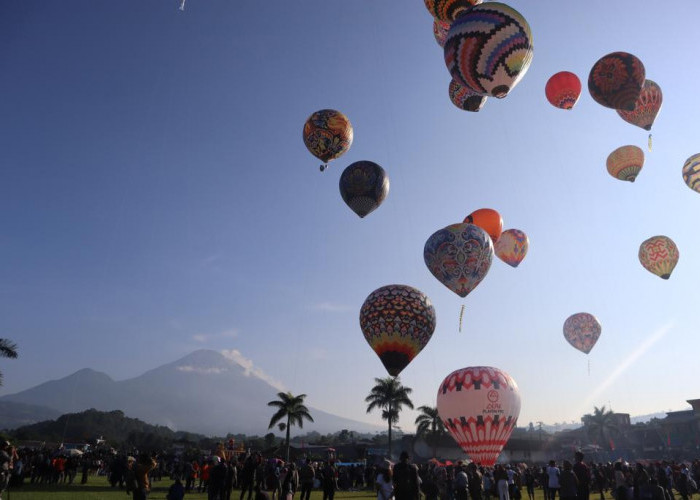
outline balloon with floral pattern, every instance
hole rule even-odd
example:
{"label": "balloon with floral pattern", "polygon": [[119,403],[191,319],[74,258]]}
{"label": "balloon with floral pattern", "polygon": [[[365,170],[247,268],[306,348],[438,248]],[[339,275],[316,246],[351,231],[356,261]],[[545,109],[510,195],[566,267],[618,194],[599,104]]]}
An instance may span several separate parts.
{"label": "balloon with floral pattern", "polygon": [[590,352],[596,343],[601,334],[602,330],[601,325],[595,316],[589,313],[582,312],[571,315],[566,320],[563,327],[563,333],[566,340],[575,348],[586,354]]}
{"label": "balloon with floral pattern", "polygon": [[635,103],[634,109],[630,111],[622,109],[617,110],[618,115],[627,122],[642,128],[645,130],[650,131],[657,116],[661,108],[663,99],[661,88],[654,81],[646,79],[641,91]]}
{"label": "balloon with floral pattern", "polygon": [[331,109],[325,109],[314,112],[305,122],[303,130],[303,138],[305,145],[310,152],[324,163],[321,167],[321,171],[325,170],[329,161],[339,158],[349,149],[353,141],[353,129],[348,117],[339,111]]}
{"label": "balloon with floral pattern", "polygon": [[497,257],[507,264],[513,267],[517,267],[525,257],[527,253],[529,245],[529,241],[528,237],[523,231],[516,229],[509,229],[502,232],[500,236],[494,245],[494,250]]}
{"label": "balloon with floral pattern", "polygon": [[618,110],[633,111],[645,81],[645,68],[641,61],[632,54],[624,52],[614,52],[603,57],[596,62],[589,73],[588,86],[592,98],[601,105]]}
{"label": "balloon with floral pattern", "polygon": [[679,259],[679,251],[675,243],[668,236],[659,235],[645,240],[640,246],[638,255],[640,262],[644,268],[663,279],[669,279],[669,278]]}

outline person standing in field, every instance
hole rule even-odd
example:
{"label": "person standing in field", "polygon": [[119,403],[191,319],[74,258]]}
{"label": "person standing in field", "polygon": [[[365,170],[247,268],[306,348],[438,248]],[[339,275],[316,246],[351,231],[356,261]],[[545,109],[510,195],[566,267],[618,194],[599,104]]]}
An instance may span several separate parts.
{"label": "person standing in field", "polygon": [[560,484],[559,480],[560,474],[560,469],[556,465],[555,461],[551,460],[546,470],[548,478],[549,500],[555,500],[557,493],[560,488]]}
{"label": "person standing in field", "polygon": [[299,472],[300,486],[301,491],[300,496],[300,500],[310,500],[311,492],[313,488],[315,476],[315,472],[314,468],[311,463],[311,461],[308,457],[306,461]]}
{"label": "person standing in field", "polygon": [[145,500],[148,498],[150,491],[150,485],[149,474],[157,465],[156,459],[147,454],[140,454],[134,469],[137,487],[133,492],[133,500]]}
{"label": "person standing in field", "polygon": [[580,450],[575,453],[575,462],[573,466],[573,471],[576,476],[578,483],[577,496],[577,500],[589,500],[590,492],[591,474],[589,468],[583,461],[584,455]]}
{"label": "person standing in field", "polygon": [[400,455],[400,461],[393,467],[394,495],[397,500],[419,500],[420,483],[417,470],[410,462],[408,452],[404,451]]}

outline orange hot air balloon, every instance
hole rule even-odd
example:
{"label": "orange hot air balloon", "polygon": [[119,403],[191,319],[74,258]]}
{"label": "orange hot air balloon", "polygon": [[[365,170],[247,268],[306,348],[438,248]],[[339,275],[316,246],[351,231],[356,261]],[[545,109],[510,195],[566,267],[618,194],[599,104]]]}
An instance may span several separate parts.
{"label": "orange hot air balloon", "polygon": [[634,182],[644,164],[645,157],[642,149],[634,145],[627,145],[618,148],[609,155],[606,163],[609,174],[613,177],[620,180]]}
{"label": "orange hot air balloon", "polygon": [[580,80],[573,72],[563,71],[552,76],[548,81],[545,88],[545,93],[548,100],[552,105],[558,108],[568,110],[573,108],[580,96],[582,88]]}
{"label": "orange hot air balloon", "polygon": [[644,268],[663,279],[668,279],[675,267],[679,259],[679,252],[677,247],[671,239],[665,236],[655,236],[646,240],[640,245],[639,254],[639,259]]}
{"label": "orange hot air balloon", "polygon": [[520,264],[527,254],[529,243],[528,237],[524,232],[517,229],[509,229],[502,232],[498,240],[494,245],[494,251],[501,260],[512,267],[516,267]]}
{"label": "orange hot air balloon", "polygon": [[495,210],[488,208],[483,208],[474,211],[465,218],[463,222],[473,224],[481,228],[487,232],[494,243],[498,240],[501,234],[503,225],[503,221],[500,214]]}
{"label": "orange hot air balloon", "polygon": [[469,456],[472,461],[488,467],[493,466],[516,425],[520,410],[521,402],[518,386],[511,376],[498,368],[479,366],[460,369],[448,375],[440,385],[437,396],[437,406],[439,415],[445,426],[458,444]]}
{"label": "orange hot air balloon", "polygon": [[622,110],[617,110],[618,115],[627,122],[642,128],[645,130],[650,131],[657,115],[661,108],[663,99],[661,89],[654,81],[646,79],[640,94],[635,103],[635,107],[632,111]]}

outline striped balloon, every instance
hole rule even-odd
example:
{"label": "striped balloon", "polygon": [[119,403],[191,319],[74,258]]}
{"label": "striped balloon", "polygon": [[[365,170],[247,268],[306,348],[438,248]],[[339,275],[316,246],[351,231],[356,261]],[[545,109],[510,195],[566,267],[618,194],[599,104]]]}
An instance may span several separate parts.
{"label": "striped balloon", "polygon": [[451,22],[469,10],[473,5],[480,4],[483,0],[424,0],[426,8],[434,18],[444,22]]}
{"label": "striped balloon", "polygon": [[687,186],[696,192],[700,192],[700,154],[695,154],[687,159],[683,167],[682,172],[683,179]]}
{"label": "striped balloon", "polygon": [[445,63],[453,78],[460,84],[479,94],[503,98],[511,91],[524,76],[532,60],[533,54],[533,46],[530,26],[520,13],[507,5],[496,2],[489,2],[475,6],[459,17],[452,23],[444,49]]}
{"label": "striped balloon", "polygon": [[511,376],[498,368],[481,366],[464,368],[453,372],[444,379],[439,388],[437,396],[437,406],[439,415],[445,426],[459,446],[467,453],[473,462],[489,467],[494,465],[517,423],[521,405],[521,401],[517,384]]}

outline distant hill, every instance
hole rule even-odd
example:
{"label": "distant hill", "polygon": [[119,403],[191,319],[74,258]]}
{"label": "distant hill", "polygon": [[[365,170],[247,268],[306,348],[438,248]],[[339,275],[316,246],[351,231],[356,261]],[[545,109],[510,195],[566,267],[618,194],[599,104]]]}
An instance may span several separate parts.
{"label": "distant hill", "polygon": [[[224,436],[228,433],[240,433],[250,435],[263,435],[268,432],[267,425],[272,414],[266,403],[277,398],[278,390],[266,381],[247,372],[245,368],[217,351],[198,350],[176,361],[153,369],[137,377],[122,381],[115,381],[106,374],[90,369],[82,369],[62,379],[47,382],[26,390],[0,398],[0,428],[12,429],[22,425],[15,416],[6,418],[1,410],[4,404],[8,408],[23,408],[25,424],[53,418],[64,413],[76,413],[92,408],[102,411],[120,410],[130,416],[152,424],[209,435]],[[345,429],[361,432],[382,431],[383,427],[356,421],[309,408],[315,422],[305,422],[302,432],[314,431],[325,434]],[[47,416],[47,412],[56,412],[51,416]]]}
{"label": "distant hill", "polygon": [[60,412],[54,409],[42,406],[18,402],[0,401],[0,429],[12,429],[34,423],[34,422],[55,419],[60,416]]}

